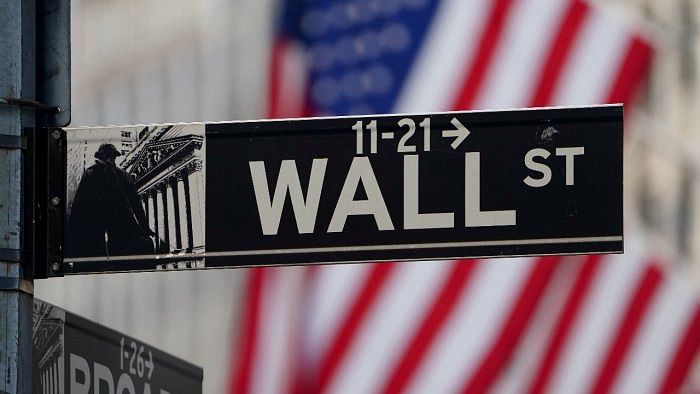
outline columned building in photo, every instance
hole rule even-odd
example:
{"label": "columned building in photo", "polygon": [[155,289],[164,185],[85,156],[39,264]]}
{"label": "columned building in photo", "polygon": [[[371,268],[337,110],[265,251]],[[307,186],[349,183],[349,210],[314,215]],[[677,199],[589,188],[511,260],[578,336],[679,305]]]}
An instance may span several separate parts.
{"label": "columned building in photo", "polygon": [[[127,154],[121,164],[122,168],[132,175],[146,213],[150,228],[157,234],[158,252],[163,253],[200,253],[204,251],[205,244],[204,233],[204,198],[205,194],[202,152],[204,141],[203,133],[196,133],[193,128],[203,129],[203,125],[166,125],[168,126],[146,127],[139,131],[139,141],[132,151]],[[193,263],[187,262],[188,267]]]}
{"label": "columned building in photo", "polygon": [[64,345],[63,341],[64,321],[62,317],[57,315],[58,311],[51,305],[43,302],[34,302],[33,350],[34,385],[41,385],[35,388],[34,392],[45,394],[64,394]]}

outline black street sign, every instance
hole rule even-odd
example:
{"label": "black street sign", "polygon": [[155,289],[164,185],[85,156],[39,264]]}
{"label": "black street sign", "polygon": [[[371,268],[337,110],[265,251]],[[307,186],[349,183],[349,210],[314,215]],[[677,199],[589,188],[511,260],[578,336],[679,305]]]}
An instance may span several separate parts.
{"label": "black street sign", "polygon": [[33,314],[33,342],[32,357],[33,393],[70,393],[74,394],[109,393],[195,394],[202,393],[202,369],[152,347],[140,341],[66,311],[34,297]]}
{"label": "black street sign", "polygon": [[619,252],[623,251],[622,192],[623,107],[619,105],[589,107],[415,114],[210,123],[66,129],[66,228],[63,273],[226,267],[391,260]]}

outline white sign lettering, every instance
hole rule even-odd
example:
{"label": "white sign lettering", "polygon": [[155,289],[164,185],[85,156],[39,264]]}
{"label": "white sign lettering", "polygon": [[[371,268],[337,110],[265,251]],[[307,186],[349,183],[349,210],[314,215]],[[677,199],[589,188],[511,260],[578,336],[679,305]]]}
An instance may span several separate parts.
{"label": "white sign lettering", "polygon": [[[151,394],[151,387],[149,382],[145,382],[142,390],[138,391],[134,382],[131,376],[128,372],[122,372],[118,377],[115,390],[115,380],[111,370],[106,366],[97,362],[92,362],[92,368],[87,360],[79,355],[70,352],[70,379],[69,386],[71,394]],[[171,394],[167,391],[162,389],[157,391],[160,394]]]}

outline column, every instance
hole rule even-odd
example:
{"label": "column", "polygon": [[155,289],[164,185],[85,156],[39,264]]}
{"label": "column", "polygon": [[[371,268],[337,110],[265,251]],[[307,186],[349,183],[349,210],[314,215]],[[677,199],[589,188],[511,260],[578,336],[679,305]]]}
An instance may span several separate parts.
{"label": "column", "polygon": [[149,192],[149,198],[151,201],[151,220],[148,222],[152,224],[152,228],[156,234],[156,242],[155,240],[156,251],[158,251],[160,244],[160,236],[161,232],[159,227],[158,204],[157,192],[152,188]]}
{"label": "column", "polygon": [[147,193],[147,204],[148,208],[146,212],[147,216],[147,222],[151,230],[157,231],[156,213],[154,203],[155,203],[153,194],[150,189]]}
{"label": "column", "polygon": [[189,181],[189,174],[186,169],[182,171],[182,177],[185,200],[186,223],[187,242],[188,246],[187,247],[189,252],[191,252],[194,246],[193,233],[192,212],[192,208],[190,192]]}
{"label": "column", "polygon": [[53,367],[52,367],[54,371],[54,393],[58,394],[59,390],[59,380],[60,378],[58,372],[58,367],[57,360],[54,360]]}
{"label": "column", "polygon": [[188,178],[190,189],[190,196],[192,217],[193,235],[193,248],[196,250],[201,250],[204,246],[204,195],[203,187],[201,187],[201,179],[202,173],[198,171],[193,171],[189,174]]}
{"label": "column", "polygon": [[178,186],[178,180],[176,176],[170,178],[170,188],[172,192],[173,196],[173,212],[174,220],[175,238],[176,242],[175,247],[179,250],[183,249],[182,240],[181,218],[180,211],[180,192]]}
{"label": "column", "polygon": [[167,221],[169,229],[169,239],[170,247],[171,251],[178,248],[177,247],[178,242],[177,237],[177,207],[175,204],[174,190],[171,183],[170,179],[167,179],[165,185],[167,205],[168,219]]}
{"label": "column", "polygon": [[141,196],[142,203],[144,208],[144,210],[146,217],[146,222],[148,225],[150,216],[149,211],[149,198],[147,194],[145,194]]}
{"label": "column", "polygon": [[[59,385],[58,393],[60,394],[64,394],[64,388],[61,384],[63,381],[65,386],[65,379],[64,356],[62,355],[57,358],[58,367]],[[60,351],[64,351],[63,347]]]}
{"label": "column", "polygon": [[[165,182],[159,186],[159,191],[161,196],[162,214],[160,218],[162,221],[162,237],[164,241],[170,243],[170,224],[168,220],[169,218],[167,196],[166,188],[167,189]],[[172,248],[172,244],[169,245],[169,250],[173,249]]]}
{"label": "column", "polygon": [[156,211],[156,231],[158,235],[159,240],[158,241],[159,245],[164,239],[165,241],[164,234],[164,219],[163,221],[164,213],[162,201],[162,193],[160,188],[156,188],[154,194],[154,200]]}
{"label": "column", "polygon": [[53,394],[54,393],[55,383],[55,373],[53,367],[54,366],[50,364],[48,368],[49,370],[49,382],[50,380],[49,388],[49,392]]}
{"label": "column", "polygon": [[185,188],[185,176],[181,171],[176,178],[176,194],[178,197],[178,214],[179,220],[180,238],[182,242],[181,248],[184,250],[191,249],[192,245],[191,240],[191,218],[189,218],[188,201],[187,191]]}

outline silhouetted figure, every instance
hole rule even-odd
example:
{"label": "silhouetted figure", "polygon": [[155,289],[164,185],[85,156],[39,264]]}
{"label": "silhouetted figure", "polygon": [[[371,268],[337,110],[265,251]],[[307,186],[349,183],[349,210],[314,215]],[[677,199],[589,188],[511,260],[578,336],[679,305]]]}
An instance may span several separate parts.
{"label": "silhouetted figure", "polygon": [[102,144],[94,155],[96,163],[84,171],[74,198],[68,223],[65,255],[71,257],[89,257],[150,254],[154,253],[153,233],[149,228],[145,212],[131,177],[115,164],[115,158],[121,155],[113,144]]}

